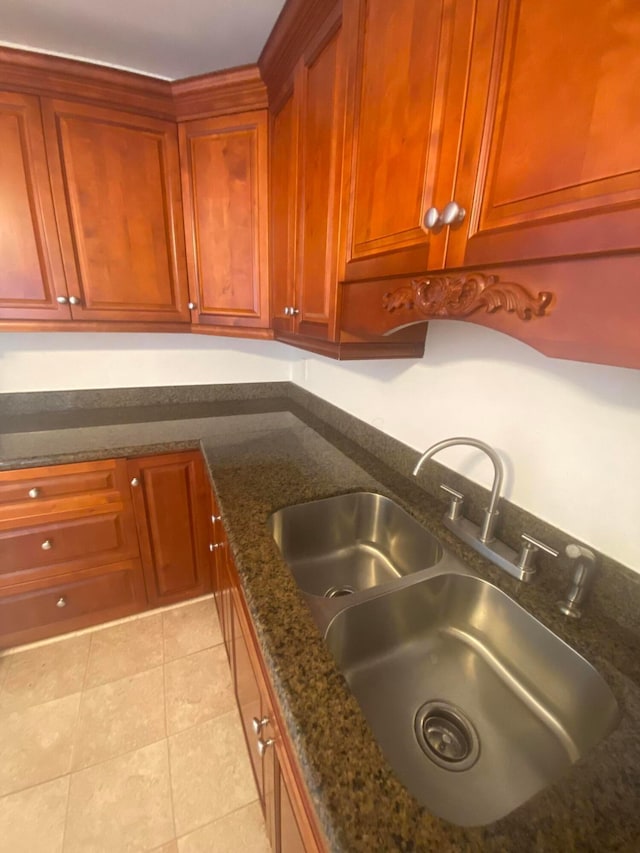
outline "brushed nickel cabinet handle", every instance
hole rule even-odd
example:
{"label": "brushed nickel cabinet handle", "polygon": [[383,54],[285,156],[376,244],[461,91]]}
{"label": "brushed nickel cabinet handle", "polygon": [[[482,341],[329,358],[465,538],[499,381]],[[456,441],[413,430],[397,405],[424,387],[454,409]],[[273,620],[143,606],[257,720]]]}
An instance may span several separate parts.
{"label": "brushed nickel cabinet handle", "polygon": [[28,497],[34,499],[39,497],[41,493],[40,489],[36,487],[32,487],[28,492]]}
{"label": "brushed nickel cabinet handle", "polygon": [[53,545],[52,541],[48,539],[41,544],[41,549],[47,551],[52,549]]}
{"label": "brushed nickel cabinet handle", "polygon": [[139,486],[140,482],[138,478],[136,477],[135,477],[130,481],[130,485],[133,487],[135,487]]}
{"label": "brushed nickel cabinet handle", "polygon": [[70,298],[69,296],[69,303],[74,306],[82,304],[81,299],[75,296],[71,296]]}
{"label": "brushed nickel cabinet handle", "polygon": [[57,600],[56,605],[56,607],[61,608],[63,608],[67,606],[67,602],[63,595]]}

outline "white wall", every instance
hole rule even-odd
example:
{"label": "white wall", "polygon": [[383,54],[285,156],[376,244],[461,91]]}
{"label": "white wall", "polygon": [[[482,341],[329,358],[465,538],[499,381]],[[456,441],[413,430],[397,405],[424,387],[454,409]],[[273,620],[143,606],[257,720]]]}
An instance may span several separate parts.
{"label": "white wall", "polygon": [[[290,380],[421,451],[442,438],[466,434],[485,440],[501,452],[507,467],[505,493],[512,501],[640,573],[640,371],[549,359],[516,340],[472,324],[450,321],[430,324],[424,359],[339,363],[272,342],[201,336],[145,334],[3,334],[0,338],[0,392]],[[492,466],[473,450],[455,449],[444,452],[439,460],[488,486]]]}
{"label": "white wall", "polygon": [[[447,321],[430,323],[425,357],[420,361],[389,361],[338,363],[319,357],[310,357],[293,366],[292,379],[298,384],[420,451],[443,438],[465,435],[481,439],[498,449],[506,464],[505,495],[515,503],[640,573],[640,371],[550,359],[514,339],[469,323]],[[455,448],[442,452],[437,459],[483,485],[490,485],[492,466],[478,450]]]}
{"label": "white wall", "polygon": [[201,335],[103,333],[3,333],[0,337],[0,393],[27,391],[62,390],[149,386],[272,381],[289,380],[292,361],[298,357],[290,347],[270,341],[253,341]]}

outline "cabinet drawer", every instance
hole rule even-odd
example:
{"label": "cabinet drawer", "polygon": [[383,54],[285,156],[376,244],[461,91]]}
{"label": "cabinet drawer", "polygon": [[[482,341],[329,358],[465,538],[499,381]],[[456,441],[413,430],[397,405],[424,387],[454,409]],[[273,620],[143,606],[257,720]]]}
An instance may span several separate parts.
{"label": "cabinet drawer", "polygon": [[7,521],[47,514],[71,511],[130,498],[129,493],[125,460],[105,460],[101,461],[0,472],[0,521]]}
{"label": "cabinet drawer", "polygon": [[138,557],[138,547],[133,516],[129,507],[119,511],[110,511],[78,517],[52,523],[33,523],[28,526],[14,528],[0,532],[0,587],[10,584],[22,583],[35,573],[54,575],[62,572],[79,571],[98,565],[106,565],[127,558]]}
{"label": "cabinet drawer", "polygon": [[18,645],[128,615],[143,609],[145,605],[144,583],[139,561],[133,560],[114,564],[107,569],[93,570],[73,575],[63,575],[53,583],[45,584],[41,583],[25,584],[5,590],[0,598],[0,642],[4,646]]}

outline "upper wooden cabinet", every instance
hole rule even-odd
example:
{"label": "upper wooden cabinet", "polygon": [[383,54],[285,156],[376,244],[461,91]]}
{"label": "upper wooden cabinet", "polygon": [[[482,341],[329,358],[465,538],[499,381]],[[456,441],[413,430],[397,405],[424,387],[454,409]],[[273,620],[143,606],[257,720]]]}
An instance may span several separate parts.
{"label": "upper wooden cabinet", "polygon": [[348,125],[343,201],[345,226],[343,236],[344,279],[349,280],[418,273],[439,265],[442,259],[430,244],[430,235],[422,226],[425,213],[435,198],[449,194],[455,170],[456,144],[449,145],[445,132],[451,125],[456,133],[461,125],[461,113],[469,60],[469,45],[473,20],[471,1],[437,0],[427,3],[416,0],[395,0],[392,15],[386,0],[357,0],[345,7],[345,21],[350,37]]}
{"label": "upper wooden cabinet", "polygon": [[177,133],[175,123],[77,103],[45,99],[43,103],[44,129],[71,311],[73,319],[151,322],[190,322],[180,195]]}
{"label": "upper wooden cabinet", "polygon": [[39,102],[35,96],[2,92],[0,99],[0,319],[66,320],[69,316],[69,305],[57,301],[57,296],[66,301],[67,293],[51,193]]}
{"label": "upper wooden cabinet", "polygon": [[265,333],[269,326],[268,263],[268,184],[267,135],[268,121],[266,111],[253,111],[228,116],[181,123],[179,127],[185,224],[190,294],[193,316],[198,324],[222,327],[211,331],[254,330]]}
{"label": "upper wooden cabinet", "polygon": [[293,72],[292,86],[273,114],[271,166],[272,197],[273,281],[272,312],[274,328],[278,337],[324,341],[335,341],[337,224],[339,214],[341,162],[344,127],[344,94],[341,15],[337,7],[305,49]]}
{"label": "upper wooden cabinet", "polygon": [[[472,64],[455,197],[469,212],[464,228],[451,231],[446,263],[459,266],[637,250],[640,227],[640,158],[637,135],[640,112],[640,49],[640,5],[632,0],[615,3],[585,0],[578,9],[572,0],[521,0],[517,2],[479,3]],[[488,38],[493,50],[485,50]]]}

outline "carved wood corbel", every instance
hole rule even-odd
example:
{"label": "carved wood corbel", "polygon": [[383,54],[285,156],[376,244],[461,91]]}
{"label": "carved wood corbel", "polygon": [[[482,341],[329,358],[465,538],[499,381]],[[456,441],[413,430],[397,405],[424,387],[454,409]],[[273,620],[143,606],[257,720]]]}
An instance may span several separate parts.
{"label": "carved wood corbel", "polygon": [[513,282],[501,282],[498,276],[472,273],[457,276],[440,275],[412,281],[410,285],[403,286],[385,294],[383,298],[383,309],[391,313],[401,309],[415,310],[426,318],[458,318],[465,317],[483,308],[490,314],[502,309],[510,313],[515,312],[521,320],[528,321],[534,316],[543,317],[554,295],[546,290],[533,295],[523,286]]}

